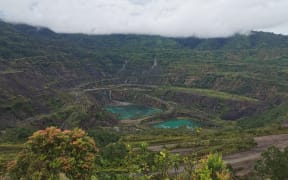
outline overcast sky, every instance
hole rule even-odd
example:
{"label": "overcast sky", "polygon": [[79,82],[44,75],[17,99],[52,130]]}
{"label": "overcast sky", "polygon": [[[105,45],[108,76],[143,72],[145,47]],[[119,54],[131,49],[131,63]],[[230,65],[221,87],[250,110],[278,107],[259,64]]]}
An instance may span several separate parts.
{"label": "overcast sky", "polygon": [[277,33],[288,34],[288,0],[0,0],[0,18],[6,21],[15,22],[27,23],[32,25],[48,27],[57,32],[99,34],[124,33],[149,34],[168,36],[177,36],[220,37],[229,36],[235,33],[248,33],[252,30],[260,30],[269,31]]}

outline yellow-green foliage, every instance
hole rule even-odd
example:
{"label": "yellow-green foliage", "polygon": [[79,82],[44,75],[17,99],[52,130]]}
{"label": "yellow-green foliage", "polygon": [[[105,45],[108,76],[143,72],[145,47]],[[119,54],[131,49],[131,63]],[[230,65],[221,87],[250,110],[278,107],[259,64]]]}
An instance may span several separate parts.
{"label": "yellow-green foliage", "polygon": [[221,155],[217,153],[213,154],[211,154],[197,161],[190,158],[186,157],[183,158],[183,165],[184,171],[179,174],[176,174],[176,177],[173,177],[173,179],[180,180],[228,180],[232,179],[232,175],[230,171],[224,163],[224,162]]}
{"label": "yellow-green foliage", "polygon": [[195,169],[193,173],[194,179],[201,180],[227,180],[231,179],[231,176],[229,171],[224,163],[224,162],[221,155],[216,153],[217,154],[211,154],[209,155],[205,158],[201,159],[199,164]]}
{"label": "yellow-green foliage", "polygon": [[61,130],[54,127],[51,127],[35,132],[24,145],[24,149],[19,153],[15,161],[11,162],[9,166],[9,172],[11,176],[16,179],[59,179],[59,174],[61,173],[65,174],[68,178],[77,179],[81,179],[90,178],[95,169],[95,154],[97,150],[94,140],[86,135],[85,131],[78,129],[61,131]]}

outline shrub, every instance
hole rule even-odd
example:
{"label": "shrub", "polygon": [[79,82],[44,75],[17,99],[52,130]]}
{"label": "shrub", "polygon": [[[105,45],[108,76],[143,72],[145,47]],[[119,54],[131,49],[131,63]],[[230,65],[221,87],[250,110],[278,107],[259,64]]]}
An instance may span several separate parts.
{"label": "shrub", "polygon": [[54,127],[51,127],[35,132],[24,145],[24,149],[19,153],[15,161],[11,162],[8,169],[12,178],[19,179],[59,179],[59,174],[62,173],[69,178],[74,179],[85,179],[90,178],[95,169],[95,154],[97,150],[94,140],[86,135],[84,131],[80,129],[68,130],[62,131]]}
{"label": "shrub", "polygon": [[125,165],[125,157],[126,157],[128,153],[128,149],[127,149],[125,144],[121,143],[112,143],[101,149],[100,154],[101,159],[102,159],[101,164],[105,166],[122,166],[124,163]]}
{"label": "shrub", "polygon": [[211,154],[209,155],[205,158],[201,159],[199,165],[194,171],[194,178],[196,179],[203,180],[201,179],[210,180],[227,180],[231,179],[231,175],[226,165],[225,165],[221,155],[217,153],[215,154]]}
{"label": "shrub", "polygon": [[256,171],[260,177],[261,176],[264,179],[280,180],[287,179],[288,177],[288,148],[287,146],[283,152],[281,152],[278,148],[274,147],[270,147],[266,151],[262,153],[262,159],[257,162],[255,167]]}
{"label": "shrub", "polygon": [[28,138],[28,137],[32,135],[34,131],[32,128],[9,128],[11,129],[7,129],[5,134],[4,134],[2,139],[4,139],[4,141],[15,142],[25,142]]}
{"label": "shrub", "polygon": [[100,129],[101,128],[94,130],[88,130],[88,134],[89,136],[94,138],[95,142],[96,142],[98,147],[102,147],[106,146],[111,143],[115,143],[120,139],[120,135],[117,134],[117,133],[110,130]]}

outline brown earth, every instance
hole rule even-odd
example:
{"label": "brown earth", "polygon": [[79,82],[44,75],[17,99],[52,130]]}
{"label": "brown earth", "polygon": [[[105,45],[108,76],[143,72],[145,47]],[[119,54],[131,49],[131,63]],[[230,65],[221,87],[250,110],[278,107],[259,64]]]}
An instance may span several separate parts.
{"label": "brown earth", "polygon": [[261,155],[261,153],[271,146],[274,146],[283,149],[288,146],[288,134],[281,134],[279,135],[272,135],[268,136],[256,137],[254,139],[257,144],[257,146],[248,151],[232,154],[224,157],[225,162],[232,165],[232,166],[236,171],[237,176],[242,176],[246,175],[253,170],[256,161],[260,159]]}
{"label": "brown earth", "polygon": [[[278,148],[283,149],[288,146],[288,134],[281,134],[277,135],[272,135],[259,137],[255,137],[254,140],[257,144],[257,146],[247,151],[231,154],[223,157],[224,161],[228,164],[230,164],[236,172],[237,177],[238,176],[244,176],[251,172],[252,171],[257,160],[261,159],[261,153],[271,146],[274,146]],[[165,147],[167,148],[176,146],[178,144],[168,144],[164,145],[158,145],[150,146],[149,149],[153,151],[160,151]],[[191,152],[193,150],[190,148],[184,148],[180,149],[175,149],[170,152],[174,153],[187,154]],[[180,166],[178,170],[179,173],[184,171],[184,167]],[[173,174],[174,170],[173,171],[172,169],[168,171]]]}

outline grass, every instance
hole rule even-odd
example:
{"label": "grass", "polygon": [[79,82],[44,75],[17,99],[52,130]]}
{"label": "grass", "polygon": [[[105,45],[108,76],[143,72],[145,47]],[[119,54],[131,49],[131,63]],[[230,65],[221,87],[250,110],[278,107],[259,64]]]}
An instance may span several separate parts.
{"label": "grass", "polygon": [[287,110],[288,106],[288,104],[286,103],[284,103],[277,106],[270,107],[268,110],[266,110],[262,113],[257,114],[253,116],[247,117],[240,119],[237,124],[242,127],[245,128],[254,128],[266,126],[270,125],[270,126],[278,123],[279,124],[284,121],[287,120],[288,116]]}
{"label": "grass", "polygon": [[6,69],[8,70],[0,71],[0,75],[4,75],[11,74],[21,73],[25,71],[11,69]]}
{"label": "grass", "polygon": [[226,100],[241,101],[257,102],[258,100],[254,98],[238,95],[215,90],[209,89],[191,88],[182,87],[168,86],[162,86],[161,89],[163,90],[167,90],[185,92],[192,93],[203,96],[207,96],[209,97],[222,99]]}
{"label": "grass", "polygon": [[22,149],[23,145],[24,144],[17,144],[1,143],[0,146],[0,177],[5,174],[6,170],[7,166],[6,168],[8,162],[14,159],[18,152]]}
{"label": "grass", "polygon": [[167,150],[173,150],[177,153],[177,150],[186,149],[191,149],[189,154],[192,155],[194,154],[203,155],[210,152],[220,152],[224,154],[228,154],[234,152],[246,150],[251,148],[255,145],[253,140],[253,136],[245,131],[231,130],[224,131],[224,129],[205,129],[199,133],[179,128],[181,129],[167,130],[156,130],[158,129],[151,130],[138,134],[128,134],[122,138],[122,142],[129,144],[140,144],[146,141],[153,150],[153,146],[167,146]]}
{"label": "grass", "polygon": [[[219,152],[224,155],[247,150],[255,146],[255,143],[252,137],[274,134],[288,133],[288,128],[280,128],[274,125],[273,127],[256,129],[242,130],[235,128],[231,128],[227,129],[226,127],[214,129],[203,129],[200,133],[182,128],[170,130],[168,129],[149,129],[131,134],[130,130],[121,131],[121,142],[127,144],[134,145],[138,145],[146,141],[150,146],[161,146],[166,147],[167,150],[177,152],[184,156],[200,157],[210,153]],[[0,177],[5,173],[7,162],[14,159],[16,155],[24,145],[20,143],[13,144],[2,142],[0,145]],[[101,172],[125,172],[125,170],[120,167],[116,168],[113,170],[108,167],[101,169]],[[181,149],[186,150],[181,154]],[[187,148],[189,152],[186,152]]]}

